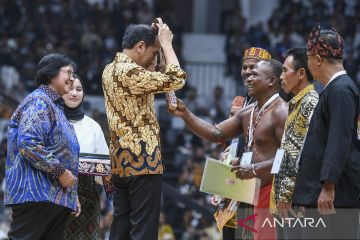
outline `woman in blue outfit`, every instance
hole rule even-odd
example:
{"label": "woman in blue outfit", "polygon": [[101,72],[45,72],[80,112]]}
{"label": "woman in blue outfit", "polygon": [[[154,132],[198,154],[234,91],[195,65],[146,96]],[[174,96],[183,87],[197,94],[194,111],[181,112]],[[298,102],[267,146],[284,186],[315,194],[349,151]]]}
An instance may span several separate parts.
{"label": "woman in blue outfit", "polygon": [[77,193],[77,182],[79,145],[73,128],[64,115],[64,103],[62,96],[68,93],[73,82],[74,62],[64,55],[54,53],[44,56],[40,61],[37,68],[36,81],[38,88],[27,96],[15,111],[10,121],[8,129],[8,151],[6,163],[5,184],[5,205],[11,206],[13,211],[11,228],[8,234],[9,239],[63,239],[66,220],[71,212],[75,212],[80,210]]}

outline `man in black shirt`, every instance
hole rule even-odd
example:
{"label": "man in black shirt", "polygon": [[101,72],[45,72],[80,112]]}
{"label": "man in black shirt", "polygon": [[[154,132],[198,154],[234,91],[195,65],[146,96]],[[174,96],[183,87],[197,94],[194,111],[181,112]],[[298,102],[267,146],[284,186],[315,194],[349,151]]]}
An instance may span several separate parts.
{"label": "man in black shirt", "polygon": [[[357,135],[357,120],[359,115],[360,99],[358,89],[352,80],[346,73],[343,66],[343,39],[334,29],[328,30],[321,30],[319,25],[311,33],[307,44],[308,66],[315,79],[324,84],[325,88],[320,94],[319,102],[314,111],[299,163],[298,176],[296,180],[293,204],[305,207],[305,217],[315,217],[315,222],[321,217],[327,229],[315,228],[303,228],[303,239],[314,239],[320,237],[324,239],[355,239],[359,220],[359,213],[356,209],[359,207],[360,185],[360,142]],[[343,208],[354,208],[348,212]]]}

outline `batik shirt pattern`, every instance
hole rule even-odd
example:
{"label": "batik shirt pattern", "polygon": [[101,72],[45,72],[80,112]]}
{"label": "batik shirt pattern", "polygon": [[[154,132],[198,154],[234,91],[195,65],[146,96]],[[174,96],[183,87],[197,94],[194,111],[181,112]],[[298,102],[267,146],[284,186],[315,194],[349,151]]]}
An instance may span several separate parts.
{"label": "batik shirt pattern", "polygon": [[63,110],[63,99],[54,91],[47,86],[42,85],[23,100],[14,113],[10,121],[8,128],[8,153],[6,162],[5,183],[5,205],[19,204],[27,202],[50,202],[67,207],[73,210],[76,210],[77,186],[77,182],[71,188],[63,189],[58,180],[58,176],[67,169],[77,176],[78,172],[78,163],[79,145],[73,128],[65,117]]}
{"label": "batik shirt pattern", "polygon": [[291,203],[292,197],[294,190],[297,171],[297,163],[309,126],[312,114],[318,102],[319,97],[317,93],[314,89],[314,85],[309,85],[297,94],[289,103],[289,114],[285,123],[284,136],[281,143],[281,148],[285,150],[279,173],[275,175],[272,195],[276,197],[272,200],[274,205],[274,199],[277,203],[280,200],[287,203]]}
{"label": "batik shirt pattern", "polygon": [[151,72],[138,65],[128,57],[121,53],[117,53],[114,61],[105,67],[103,74],[103,86],[106,110],[109,125],[110,135],[110,149],[112,173],[117,174],[123,177],[128,176],[150,174],[162,174],[164,170],[161,157],[159,130],[159,125],[156,116],[154,105],[154,94],[182,88],[185,84],[186,74],[180,67],[171,64],[167,65],[164,72]]}

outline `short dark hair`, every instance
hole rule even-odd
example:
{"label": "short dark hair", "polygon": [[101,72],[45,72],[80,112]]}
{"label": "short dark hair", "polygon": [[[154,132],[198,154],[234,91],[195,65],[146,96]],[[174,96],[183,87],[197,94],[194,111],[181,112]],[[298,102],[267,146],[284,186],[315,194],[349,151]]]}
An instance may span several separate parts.
{"label": "short dark hair", "polygon": [[282,63],[279,61],[275,59],[271,59],[267,60],[261,60],[264,62],[270,67],[273,73],[273,75],[277,78],[279,85],[281,81],[280,79],[280,76],[282,72]]}
{"label": "short dark hair", "polygon": [[157,36],[157,31],[153,29],[152,28],[151,26],[143,24],[130,24],[126,29],[123,37],[122,44],[122,48],[125,49],[130,49],[134,47],[134,45],[141,41],[145,42],[146,46],[153,46],[155,42],[155,40]]}
{"label": "short dark hair", "polygon": [[71,66],[75,69],[76,65],[75,64],[71,59],[66,56],[62,54],[56,53],[50,53],[52,54],[45,55],[40,61],[37,67],[37,71],[35,79],[38,86],[42,84],[48,85],[54,77],[58,74],[60,69],[65,66]]}
{"label": "short dark hair", "polygon": [[73,76],[74,74],[74,79],[78,79],[81,83],[81,79],[78,74],[74,73]]}
{"label": "short dark hair", "polygon": [[288,56],[293,56],[293,62],[294,68],[295,70],[299,70],[300,68],[304,68],[306,73],[307,79],[311,84],[313,81],[313,77],[308,67],[307,61],[308,63],[307,52],[307,48],[305,47],[296,47],[288,50],[287,51],[285,58],[290,57]]}

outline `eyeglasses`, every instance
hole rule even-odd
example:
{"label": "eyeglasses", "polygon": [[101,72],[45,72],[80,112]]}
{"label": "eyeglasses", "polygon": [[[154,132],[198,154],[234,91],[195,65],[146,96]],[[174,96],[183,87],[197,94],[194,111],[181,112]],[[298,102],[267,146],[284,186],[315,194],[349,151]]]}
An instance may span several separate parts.
{"label": "eyeglasses", "polygon": [[59,70],[59,71],[67,73],[69,78],[72,79],[74,78],[74,72],[71,70]]}

